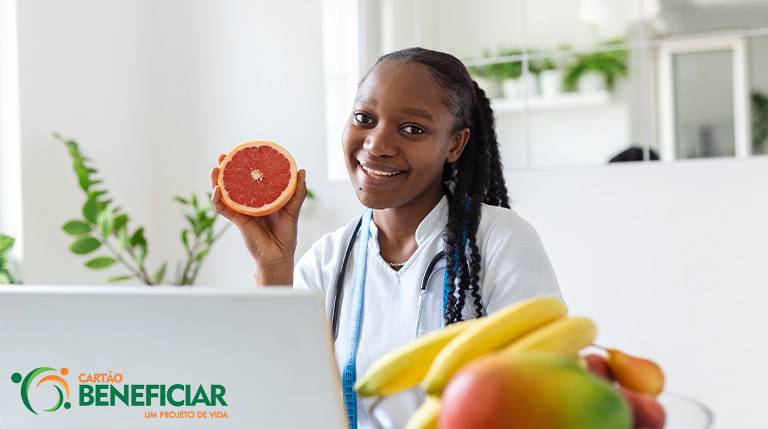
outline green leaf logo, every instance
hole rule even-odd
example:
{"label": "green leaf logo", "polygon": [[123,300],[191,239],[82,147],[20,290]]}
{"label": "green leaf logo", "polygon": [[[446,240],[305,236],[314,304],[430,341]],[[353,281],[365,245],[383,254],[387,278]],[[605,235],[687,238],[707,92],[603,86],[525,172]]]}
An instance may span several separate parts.
{"label": "green leaf logo", "polygon": [[[54,412],[63,406],[66,410],[72,406],[69,401],[70,391],[69,384],[63,377],[69,374],[68,368],[62,368],[59,370],[49,367],[39,367],[30,372],[26,376],[22,376],[18,371],[11,376],[12,383],[21,384],[20,394],[23,403],[28,410],[34,414],[38,414],[32,406],[29,399],[29,392],[32,385],[36,388],[46,383],[52,383],[58,394],[58,398],[55,404],[50,408],[43,410],[47,412]],[[43,375],[51,370],[54,374]],[[40,375],[41,377],[37,380]]]}

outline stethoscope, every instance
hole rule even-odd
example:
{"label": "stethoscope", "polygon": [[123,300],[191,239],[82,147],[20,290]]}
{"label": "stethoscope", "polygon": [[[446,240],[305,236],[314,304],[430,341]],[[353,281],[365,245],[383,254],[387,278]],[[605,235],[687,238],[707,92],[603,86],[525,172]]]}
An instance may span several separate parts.
{"label": "stethoscope", "polygon": [[[346,247],[342,261],[341,267],[336,279],[335,286],[333,304],[331,311],[332,328],[334,340],[338,337],[338,326],[340,310],[343,293],[343,286],[348,260],[357,238],[363,220],[362,216],[358,221],[350,239]],[[434,272],[434,267],[445,255],[445,251],[441,251],[432,258],[425,271],[422,278],[418,300],[417,309],[417,319],[415,336],[418,337],[419,328],[421,320],[423,304],[429,283]]]}
{"label": "stethoscope", "polygon": [[[354,286],[351,295],[351,308],[353,312],[348,319],[348,335],[341,376],[344,403],[349,429],[357,429],[357,412],[359,399],[353,388],[357,378],[357,352],[360,345],[360,337],[363,315],[366,278],[366,271],[370,230],[373,211],[367,207],[355,228],[345,251],[335,287],[333,305],[331,311],[332,327],[335,344],[338,334],[339,317],[343,290],[343,282],[349,257],[358,235],[362,232],[362,240],[358,247],[355,263]],[[418,337],[424,298],[435,264],[442,259],[444,252],[440,251],[430,262],[423,277],[418,300],[416,331],[415,337]],[[444,272],[443,293],[443,315],[447,307],[447,295],[453,292],[448,287],[448,273],[447,265]]]}

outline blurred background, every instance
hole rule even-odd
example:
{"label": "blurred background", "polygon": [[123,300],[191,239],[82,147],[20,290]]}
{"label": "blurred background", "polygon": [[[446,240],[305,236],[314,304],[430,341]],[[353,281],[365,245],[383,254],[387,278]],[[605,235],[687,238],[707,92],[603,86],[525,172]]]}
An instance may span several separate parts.
{"label": "blurred background", "polygon": [[539,230],[568,302],[578,312],[594,316],[605,342],[655,357],[669,373],[669,388],[691,394],[714,407],[719,427],[766,427],[759,411],[768,372],[761,368],[768,356],[758,328],[768,323],[762,304],[768,298],[768,2],[763,0],[0,0],[0,232],[16,239],[6,264],[24,284],[103,284],[110,277],[126,273],[119,263],[83,265],[89,259],[71,249],[77,225],[64,223],[84,217],[85,196],[73,168],[72,154],[53,132],[77,141],[114,202],[130,215],[131,233],[142,224],[147,271],[155,274],[167,260],[167,278],[160,274],[158,284],[171,281],[184,267],[190,245],[184,244],[179,232],[211,231],[222,238],[200,259],[195,284],[236,286],[252,284],[252,262],[235,229],[221,231],[224,222],[195,231],[183,214],[190,206],[190,193],[205,201],[210,171],[217,155],[248,139],[269,139],[284,145],[306,171],[315,198],[306,202],[300,219],[299,256],[318,238],[357,216],[363,208],[354,197],[340,153],[341,129],[348,114],[357,82],[381,53],[415,45],[450,52],[465,62],[493,102],[512,205]]}

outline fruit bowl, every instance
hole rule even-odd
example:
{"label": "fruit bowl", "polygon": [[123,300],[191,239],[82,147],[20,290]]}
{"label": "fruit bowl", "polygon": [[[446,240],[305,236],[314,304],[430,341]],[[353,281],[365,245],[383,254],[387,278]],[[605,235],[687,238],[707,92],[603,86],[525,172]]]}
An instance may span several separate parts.
{"label": "fruit bowl", "polygon": [[664,392],[658,398],[666,412],[666,420],[665,429],[708,429],[713,427],[714,417],[712,410],[702,403],[688,396],[671,392]]}
{"label": "fruit bowl", "polygon": [[[664,392],[658,398],[666,411],[666,423],[663,429],[709,429],[713,427],[714,415],[710,408],[698,401],[688,396],[672,392]],[[424,397],[414,389],[399,395],[373,402],[368,409],[369,413],[372,417],[372,428],[377,429],[388,429],[403,428],[408,419],[405,410],[420,398]]]}

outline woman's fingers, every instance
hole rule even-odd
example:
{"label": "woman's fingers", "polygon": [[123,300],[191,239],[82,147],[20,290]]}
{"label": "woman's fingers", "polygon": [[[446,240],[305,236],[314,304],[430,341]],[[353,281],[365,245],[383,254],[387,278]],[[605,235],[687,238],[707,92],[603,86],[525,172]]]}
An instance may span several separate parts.
{"label": "woman's fingers", "polygon": [[306,176],[306,170],[300,169],[297,175],[297,186],[293,195],[284,208],[286,212],[297,218],[301,207],[307,195]]}
{"label": "woman's fingers", "polygon": [[221,163],[226,156],[226,154],[221,154],[218,156],[218,160],[217,163],[220,164],[221,164]]}
{"label": "woman's fingers", "polygon": [[223,202],[221,195],[221,190],[218,185],[214,185],[213,194],[212,192],[211,201],[217,212],[235,224],[239,221],[238,216],[243,214],[237,212]]}
{"label": "woman's fingers", "polygon": [[238,212],[227,205],[223,200],[220,187],[216,184],[211,197],[211,201],[216,211],[227,219],[236,226],[240,228],[250,222],[259,219],[248,215]]}
{"label": "woman's fingers", "polygon": [[211,184],[212,188],[216,187],[218,183],[219,168],[217,167],[213,167],[211,171],[210,176]]}

